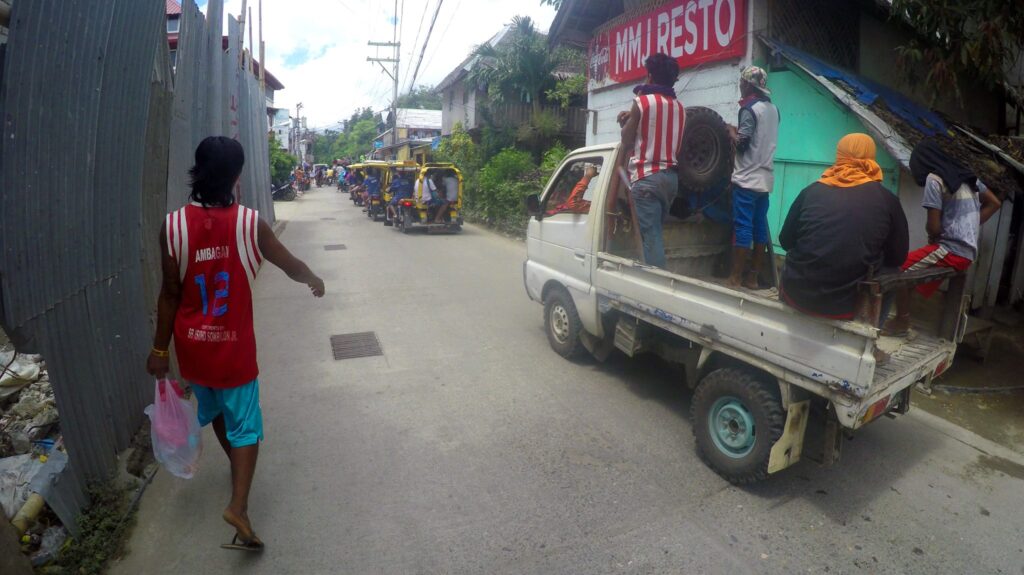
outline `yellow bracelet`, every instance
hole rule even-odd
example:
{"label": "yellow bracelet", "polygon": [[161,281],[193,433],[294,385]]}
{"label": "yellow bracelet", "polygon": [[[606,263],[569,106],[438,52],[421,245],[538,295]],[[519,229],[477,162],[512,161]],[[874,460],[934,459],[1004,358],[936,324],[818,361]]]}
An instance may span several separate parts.
{"label": "yellow bracelet", "polygon": [[170,355],[168,350],[161,350],[154,347],[151,350],[151,354],[157,357],[164,358],[168,358]]}

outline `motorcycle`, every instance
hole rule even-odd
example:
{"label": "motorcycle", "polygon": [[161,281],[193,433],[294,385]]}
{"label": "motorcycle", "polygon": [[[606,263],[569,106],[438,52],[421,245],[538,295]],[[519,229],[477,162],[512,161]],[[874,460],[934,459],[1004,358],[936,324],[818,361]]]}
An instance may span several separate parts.
{"label": "motorcycle", "polygon": [[285,182],[285,183],[277,187],[272,186],[272,201],[293,201],[296,197],[296,192],[291,182]]}

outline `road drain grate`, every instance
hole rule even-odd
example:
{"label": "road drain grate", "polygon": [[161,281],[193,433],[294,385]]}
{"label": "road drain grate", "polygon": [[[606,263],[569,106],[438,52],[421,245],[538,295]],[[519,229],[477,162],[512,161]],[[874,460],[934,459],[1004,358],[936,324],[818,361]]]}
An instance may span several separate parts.
{"label": "road drain grate", "polygon": [[324,221],[333,221],[337,219],[334,217],[321,217],[320,219]]}
{"label": "road drain grate", "polygon": [[334,359],[337,360],[384,355],[375,332],[362,332],[361,333],[343,334],[329,336]]}
{"label": "road drain grate", "polygon": [[324,246],[325,251],[331,251],[346,250],[347,248],[345,244],[332,244]]}

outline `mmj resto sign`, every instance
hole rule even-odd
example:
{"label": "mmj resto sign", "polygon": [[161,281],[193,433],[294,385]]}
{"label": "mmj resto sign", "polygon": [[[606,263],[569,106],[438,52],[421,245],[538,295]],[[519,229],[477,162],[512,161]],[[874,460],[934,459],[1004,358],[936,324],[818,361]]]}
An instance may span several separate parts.
{"label": "mmj resto sign", "polygon": [[642,62],[650,55],[659,52],[674,56],[682,70],[706,63],[741,57],[745,54],[747,37],[746,0],[674,0],[633,19],[596,34],[589,46],[589,79],[593,88],[619,83],[641,81],[647,74]]}

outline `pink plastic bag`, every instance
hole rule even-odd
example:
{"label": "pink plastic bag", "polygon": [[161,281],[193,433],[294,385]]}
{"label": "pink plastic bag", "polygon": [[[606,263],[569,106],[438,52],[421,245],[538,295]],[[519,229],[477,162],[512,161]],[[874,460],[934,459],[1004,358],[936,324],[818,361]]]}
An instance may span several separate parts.
{"label": "pink plastic bag", "polygon": [[198,420],[190,401],[183,398],[183,392],[176,381],[164,379],[156,381],[154,403],[146,407],[144,412],[151,419],[151,439],[155,458],[173,475],[187,479],[192,477],[198,469],[198,461],[202,450],[201,431]]}

